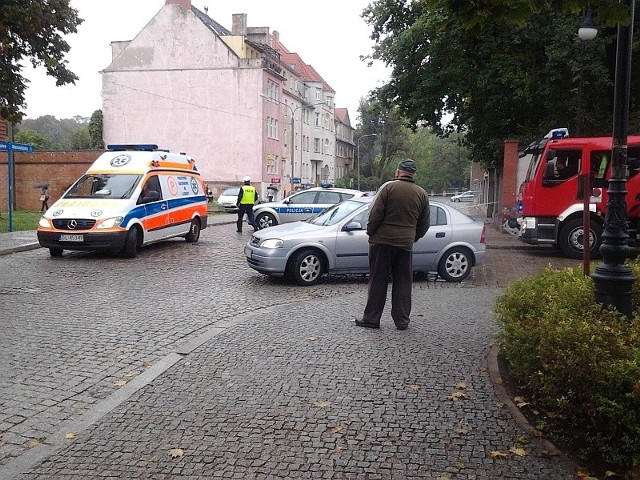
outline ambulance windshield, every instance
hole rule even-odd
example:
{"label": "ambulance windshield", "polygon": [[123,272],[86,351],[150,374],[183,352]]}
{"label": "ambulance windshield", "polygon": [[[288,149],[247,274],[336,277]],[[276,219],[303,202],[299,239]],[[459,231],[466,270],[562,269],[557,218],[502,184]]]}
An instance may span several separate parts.
{"label": "ambulance windshield", "polygon": [[85,175],[74,184],[65,195],[65,198],[98,198],[121,199],[129,199],[141,179],[141,175],[123,174],[94,174],[92,175]]}

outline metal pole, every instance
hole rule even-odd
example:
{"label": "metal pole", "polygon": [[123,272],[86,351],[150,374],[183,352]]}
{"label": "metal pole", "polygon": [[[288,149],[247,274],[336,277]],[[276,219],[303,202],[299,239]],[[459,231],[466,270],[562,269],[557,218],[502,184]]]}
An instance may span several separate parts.
{"label": "metal pole", "polygon": [[291,123],[291,127],[290,125],[291,131],[291,173],[292,191],[293,189],[294,166],[294,143],[295,139],[294,122],[294,118],[295,112],[296,111],[292,110]]}
{"label": "metal pole", "polygon": [[13,148],[11,143],[7,143],[7,148],[8,170],[8,232],[13,232],[13,221],[14,199],[14,163]]}
{"label": "metal pole", "polygon": [[636,279],[630,267],[624,263],[629,253],[626,212],[626,177],[628,124],[632,42],[635,4],[635,0],[626,0],[620,3],[626,4],[630,13],[629,23],[626,27],[618,23],[616,65],[614,92],[614,105],[611,174],[609,182],[607,208],[604,231],[602,237],[603,241],[600,250],[604,262],[598,266],[592,276],[594,283],[594,297],[597,302],[607,306],[612,306],[630,318],[632,313],[632,300],[631,296],[632,286]]}
{"label": "metal pole", "polygon": [[360,140],[364,137],[359,137],[357,143],[357,190],[360,190]]}

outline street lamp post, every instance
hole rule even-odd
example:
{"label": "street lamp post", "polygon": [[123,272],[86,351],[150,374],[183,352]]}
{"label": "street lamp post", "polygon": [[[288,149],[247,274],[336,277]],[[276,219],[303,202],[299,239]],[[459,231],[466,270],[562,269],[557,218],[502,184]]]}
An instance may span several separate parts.
{"label": "street lamp post", "polygon": [[635,0],[623,0],[622,4],[627,5],[629,14],[629,25],[618,24],[614,96],[613,133],[611,165],[611,174],[609,182],[607,208],[600,252],[604,262],[598,266],[592,276],[594,284],[594,296],[596,301],[606,306],[612,306],[630,318],[632,313],[632,285],[636,279],[630,267],[624,263],[629,253],[626,213],[626,180],[627,148],[632,39],[635,4]]}
{"label": "street lamp post", "polygon": [[368,134],[360,136],[357,140],[357,190],[360,190],[360,142],[363,138],[370,137],[377,137],[377,134],[373,133],[374,134]]}

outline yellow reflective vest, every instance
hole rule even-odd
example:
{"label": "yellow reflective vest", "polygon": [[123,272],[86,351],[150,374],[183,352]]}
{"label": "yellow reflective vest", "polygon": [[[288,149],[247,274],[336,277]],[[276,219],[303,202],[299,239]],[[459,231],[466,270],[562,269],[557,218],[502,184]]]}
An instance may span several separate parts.
{"label": "yellow reflective vest", "polygon": [[242,197],[240,201],[240,204],[254,204],[255,202],[256,188],[250,185],[244,185],[241,187],[243,193]]}

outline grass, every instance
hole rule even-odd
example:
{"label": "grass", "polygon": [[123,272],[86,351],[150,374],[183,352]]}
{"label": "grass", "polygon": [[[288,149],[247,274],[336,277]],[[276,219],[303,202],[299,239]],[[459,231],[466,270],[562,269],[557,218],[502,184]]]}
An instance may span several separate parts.
{"label": "grass", "polygon": [[[20,231],[35,230],[37,227],[39,219],[41,215],[39,212],[29,211],[17,211],[12,214],[12,231]],[[9,211],[2,211],[0,214],[0,233],[4,233],[9,232]]]}

